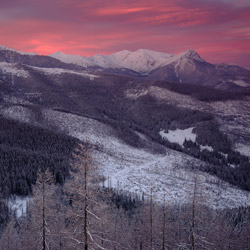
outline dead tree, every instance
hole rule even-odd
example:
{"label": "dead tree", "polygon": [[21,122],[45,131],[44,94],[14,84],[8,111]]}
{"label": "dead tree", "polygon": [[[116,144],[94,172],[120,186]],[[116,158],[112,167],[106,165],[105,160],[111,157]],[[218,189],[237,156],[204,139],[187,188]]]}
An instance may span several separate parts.
{"label": "dead tree", "polygon": [[69,201],[68,208],[68,218],[67,235],[69,247],[75,247],[78,249],[82,249],[89,250],[97,247],[100,249],[106,249],[101,245],[105,238],[95,230],[98,226],[96,225],[102,225],[100,216],[98,216],[96,211],[101,209],[105,210],[104,206],[98,201],[99,189],[99,175],[95,172],[96,167],[92,153],[93,148],[86,141],[85,145],[81,145],[74,155],[74,159],[72,165],[71,178],[67,182],[64,189]]}

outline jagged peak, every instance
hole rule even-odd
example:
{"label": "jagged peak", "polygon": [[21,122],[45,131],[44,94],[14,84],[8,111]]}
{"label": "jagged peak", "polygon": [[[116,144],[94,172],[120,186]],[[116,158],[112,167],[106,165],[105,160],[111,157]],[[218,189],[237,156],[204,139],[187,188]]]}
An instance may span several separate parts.
{"label": "jagged peak", "polygon": [[183,58],[183,56],[190,59],[193,59],[204,62],[204,61],[200,56],[194,49],[190,48],[189,49],[182,53],[180,54]]}

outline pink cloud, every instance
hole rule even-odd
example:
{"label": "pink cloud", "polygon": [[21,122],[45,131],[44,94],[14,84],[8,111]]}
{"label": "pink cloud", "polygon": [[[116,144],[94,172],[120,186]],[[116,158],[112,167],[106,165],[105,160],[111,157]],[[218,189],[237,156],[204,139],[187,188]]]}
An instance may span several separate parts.
{"label": "pink cloud", "polygon": [[108,1],[98,0],[85,1],[79,0],[45,0],[41,1],[27,0],[12,0],[1,3],[0,16],[0,44],[24,51],[33,51],[39,54],[49,54],[59,50],[68,53],[88,56],[98,53],[108,54],[125,49],[135,50],[141,48],[145,48],[173,53],[177,53],[189,48],[194,48],[207,60],[213,62],[222,62],[237,63],[243,66],[250,66],[250,29],[250,1],[240,0],[229,1],[219,0],[215,1],[209,0],[140,0],[136,1],[128,0],[112,0]]}

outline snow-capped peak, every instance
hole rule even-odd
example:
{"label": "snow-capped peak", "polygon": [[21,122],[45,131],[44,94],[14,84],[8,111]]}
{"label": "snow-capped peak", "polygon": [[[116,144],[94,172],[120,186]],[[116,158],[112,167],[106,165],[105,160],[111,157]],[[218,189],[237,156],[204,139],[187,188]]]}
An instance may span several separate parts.
{"label": "snow-capped peak", "polygon": [[191,59],[193,59],[204,62],[204,61],[196,51],[190,48],[191,49],[189,49],[184,52],[178,55],[182,56],[180,57],[185,57]]}
{"label": "snow-capped peak", "polygon": [[183,58],[189,59],[193,60],[204,61],[192,48],[180,54],[176,55],[171,54],[167,53],[154,51],[147,49],[139,49],[135,51],[124,50],[108,55],[98,55],[87,57],[76,55],[70,55],[59,52],[50,55],[50,56],[67,63],[73,63],[82,66],[86,67],[91,66],[98,66],[104,68],[124,68],[132,70],[141,73],[148,73],[160,67],[170,64],[174,62],[179,62]]}
{"label": "snow-capped peak", "polygon": [[133,52],[129,51],[130,50],[125,50],[109,55],[98,55],[90,57],[89,58],[92,62],[102,67],[107,68],[124,68],[133,70],[142,73],[149,72],[159,67],[164,64],[165,61],[169,58],[173,56],[173,55],[165,53],[144,49],[140,49]]}
{"label": "snow-capped peak", "polygon": [[32,52],[25,52],[19,51],[9,48],[5,46],[0,45],[0,51],[12,51],[22,55],[38,55]]}
{"label": "snow-capped peak", "polygon": [[63,53],[63,52],[58,51],[50,55],[49,56],[59,60],[66,63],[71,63],[79,65],[85,67],[94,66],[87,58],[79,55],[72,55]]}

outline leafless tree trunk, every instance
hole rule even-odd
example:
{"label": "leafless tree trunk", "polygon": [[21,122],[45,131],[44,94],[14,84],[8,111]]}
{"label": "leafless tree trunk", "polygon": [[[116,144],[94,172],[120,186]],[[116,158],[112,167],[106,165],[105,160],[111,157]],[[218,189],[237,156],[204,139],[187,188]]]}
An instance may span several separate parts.
{"label": "leafless tree trunk", "polygon": [[165,250],[165,242],[166,226],[166,205],[165,196],[164,194],[164,198],[163,211],[163,218],[162,233],[162,250]]}
{"label": "leafless tree trunk", "polygon": [[53,183],[53,178],[48,169],[44,172],[39,171],[35,187],[33,185],[33,196],[30,208],[31,218],[31,222],[27,223],[27,227],[22,233],[22,237],[29,239],[31,236],[33,239],[29,245],[28,241],[25,247],[28,249],[34,249],[40,245],[41,249],[45,250],[49,249],[50,242],[51,238],[52,240],[51,233],[53,222],[53,220],[56,216],[56,214],[52,207],[55,201],[52,196],[55,191],[55,187]]}
{"label": "leafless tree trunk", "polygon": [[153,207],[152,194],[152,190],[151,188],[150,199],[150,249],[152,250],[153,248]]}
{"label": "leafless tree trunk", "polygon": [[88,234],[87,230],[88,216],[88,211],[87,213],[88,205],[88,189],[87,191],[88,180],[89,158],[89,152],[85,152],[84,167],[84,242],[85,250],[88,250]]}
{"label": "leafless tree trunk", "polygon": [[196,214],[196,209],[195,211],[196,207],[195,208],[196,204],[196,200],[197,184],[197,178],[195,175],[194,182],[193,196],[192,203],[192,212],[191,229],[191,249],[194,250],[195,250],[195,244],[196,246],[195,239],[195,226],[196,226],[195,222],[196,216],[195,218]]}
{"label": "leafless tree trunk", "polygon": [[71,174],[71,179],[65,184],[65,191],[71,201],[71,204],[68,209],[68,219],[69,223],[68,230],[68,238],[71,242],[71,245],[80,249],[84,248],[86,250],[95,248],[104,249],[101,245],[102,245],[103,238],[101,233],[96,232],[101,230],[102,219],[97,215],[96,211],[102,209],[105,211],[105,206],[99,202],[97,198],[99,190],[99,176],[95,170],[95,164],[93,158],[91,147],[87,142],[85,146],[81,146],[74,156]]}

